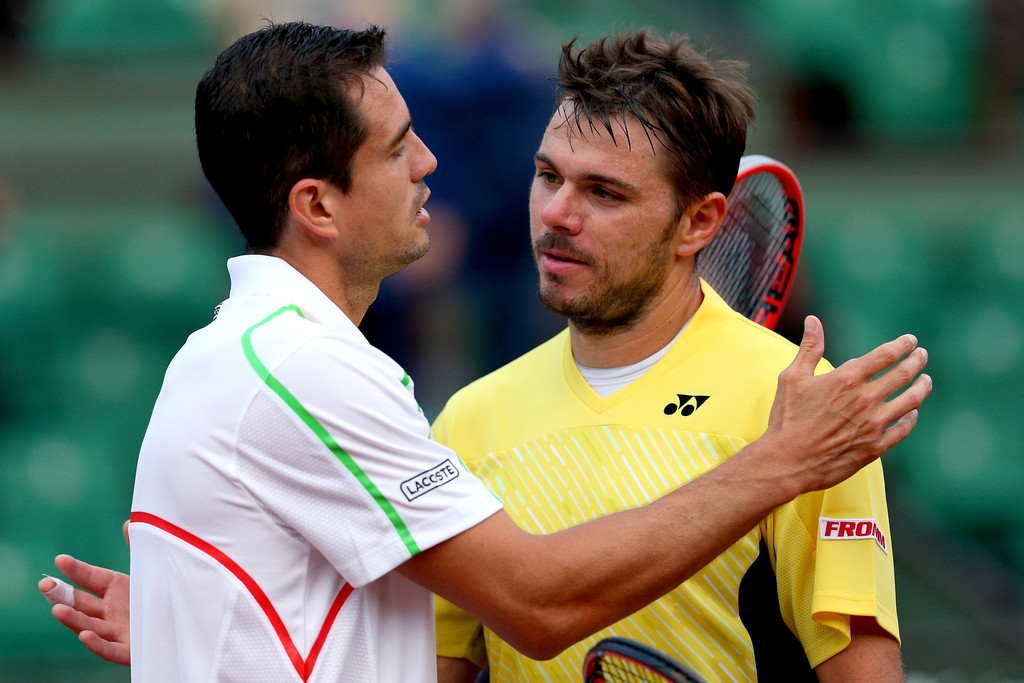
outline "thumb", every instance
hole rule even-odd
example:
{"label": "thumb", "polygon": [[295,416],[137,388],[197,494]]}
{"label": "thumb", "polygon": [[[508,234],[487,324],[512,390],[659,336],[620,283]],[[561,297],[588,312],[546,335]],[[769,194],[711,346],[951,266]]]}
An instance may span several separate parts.
{"label": "thumb", "polygon": [[790,367],[799,372],[808,376],[813,374],[818,364],[822,359],[824,354],[824,334],[820,320],[811,315],[805,318],[804,325],[804,330],[797,354]]}

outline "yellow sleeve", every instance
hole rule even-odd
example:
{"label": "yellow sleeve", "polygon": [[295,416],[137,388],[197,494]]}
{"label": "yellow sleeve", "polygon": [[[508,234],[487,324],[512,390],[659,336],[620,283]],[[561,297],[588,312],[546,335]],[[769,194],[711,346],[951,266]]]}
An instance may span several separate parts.
{"label": "yellow sleeve", "polygon": [[899,639],[891,538],[881,462],[876,461],[846,482],[826,492],[819,516],[817,533],[819,550],[815,583],[815,595],[812,609],[815,620],[828,626],[840,618],[848,630],[848,616],[874,616],[881,627]]}
{"label": "yellow sleeve", "polygon": [[891,541],[881,464],[876,461],[846,481],[826,491],[807,494],[780,508],[770,517],[766,528],[774,554],[778,593],[783,618],[800,640],[811,666],[815,667],[847,647],[850,641],[849,616],[873,616],[881,626],[899,640]]}
{"label": "yellow sleeve", "polygon": [[[435,596],[435,611],[437,652],[438,656],[467,659],[482,668],[487,662],[485,643],[482,625],[470,614],[439,596]],[[451,418],[453,410],[447,405],[433,424],[432,433],[435,441],[450,446]]]}
{"label": "yellow sleeve", "polygon": [[435,596],[435,608],[437,647],[437,656],[467,659],[483,669],[487,660],[485,643],[482,625],[473,616],[440,597]]}

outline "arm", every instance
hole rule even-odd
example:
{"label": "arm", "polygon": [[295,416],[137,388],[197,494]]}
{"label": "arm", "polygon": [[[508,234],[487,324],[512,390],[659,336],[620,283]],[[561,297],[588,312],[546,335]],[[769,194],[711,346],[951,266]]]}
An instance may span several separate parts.
{"label": "arm", "polygon": [[403,574],[470,612],[513,647],[535,659],[551,658],[572,644],[635,611],[678,585],[731,545],[773,509],[804,492],[827,488],[849,477],[909,434],[916,422],[917,410],[931,389],[928,376],[915,377],[925,366],[927,355],[910,336],[902,337],[823,375],[813,375],[825,344],[819,321],[811,317],[795,361],[781,375],[766,434],[720,466],[687,485],[649,505],[619,513],[549,535],[531,535],[521,529],[502,511],[463,533],[421,553],[398,568]]}
{"label": "arm", "polygon": [[889,683],[904,682],[904,677],[899,645],[892,636],[878,625],[874,618],[853,616],[850,621],[851,641],[848,647],[819,665],[815,670],[822,683]]}
{"label": "arm", "polygon": [[[52,613],[57,620],[77,634],[84,645],[100,658],[117,664],[130,665],[129,634],[129,580],[128,575],[82,562],[68,555],[59,555],[54,561],[59,570],[73,582],[87,590],[74,589],[73,605],[57,603],[53,606]],[[44,578],[38,584],[39,590],[45,594],[55,587],[54,579]]]}

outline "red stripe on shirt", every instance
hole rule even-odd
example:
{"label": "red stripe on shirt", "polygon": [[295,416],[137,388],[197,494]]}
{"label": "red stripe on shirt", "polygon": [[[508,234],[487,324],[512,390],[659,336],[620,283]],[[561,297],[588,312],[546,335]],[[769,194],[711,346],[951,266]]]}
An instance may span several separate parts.
{"label": "red stripe on shirt", "polygon": [[218,548],[189,532],[161,518],[149,513],[135,511],[130,514],[130,522],[151,525],[194,547],[219,563],[236,577],[246,588],[258,604],[271,624],[292,664],[302,681],[307,681],[312,673],[316,661],[332,625],[341,608],[354,589],[347,582],[342,588],[332,604],[308,657],[304,660],[295,645],[282,620],[268,597],[251,576],[226,554]]}

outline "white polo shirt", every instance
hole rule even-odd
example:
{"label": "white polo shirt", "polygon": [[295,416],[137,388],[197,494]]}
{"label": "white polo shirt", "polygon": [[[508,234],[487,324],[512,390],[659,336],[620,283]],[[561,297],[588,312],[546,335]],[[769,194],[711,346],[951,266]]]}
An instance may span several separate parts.
{"label": "white polo shirt", "polygon": [[391,570],[415,554],[472,527],[501,508],[501,503],[467,470],[454,452],[429,439],[429,426],[413,397],[411,380],[395,362],[369,344],[352,322],[316,287],[284,261],[268,256],[245,256],[230,260],[231,292],[211,324],[191,335],[169,366],[140,453],[132,507],[131,540],[131,652],[133,681],[341,682],[432,681],[436,674],[432,598],[428,591]]}

